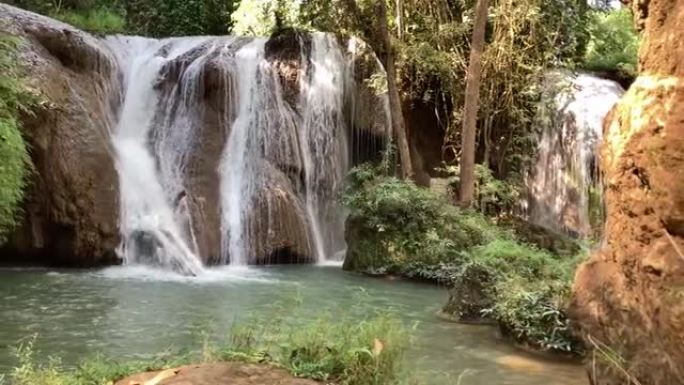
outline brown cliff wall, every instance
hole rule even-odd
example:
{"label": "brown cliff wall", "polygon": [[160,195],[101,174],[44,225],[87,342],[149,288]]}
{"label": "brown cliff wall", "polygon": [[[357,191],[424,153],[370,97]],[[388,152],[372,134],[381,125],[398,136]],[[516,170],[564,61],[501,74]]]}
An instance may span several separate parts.
{"label": "brown cliff wall", "polygon": [[94,38],[65,24],[0,3],[0,33],[20,37],[20,56],[24,70],[28,75],[27,84],[38,97],[39,102],[31,112],[23,115],[21,121],[34,169],[23,208],[24,216],[23,226],[18,230],[7,247],[0,252],[0,263],[18,262],[80,266],[89,266],[116,262],[115,248],[118,244],[118,181],[107,131],[109,123],[107,109],[111,108],[102,96],[108,83],[105,79],[111,71],[104,53],[98,49]]}
{"label": "brown cliff wall", "polygon": [[643,31],[643,41],[640,53],[640,76],[605,122],[605,141],[602,151],[607,217],[604,245],[577,271],[571,314],[589,347],[596,347],[589,357],[589,371],[594,383],[604,385],[639,383],[643,385],[684,384],[684,229],[684,0],[638,0],[631,4],[636,16],[636,23]]}

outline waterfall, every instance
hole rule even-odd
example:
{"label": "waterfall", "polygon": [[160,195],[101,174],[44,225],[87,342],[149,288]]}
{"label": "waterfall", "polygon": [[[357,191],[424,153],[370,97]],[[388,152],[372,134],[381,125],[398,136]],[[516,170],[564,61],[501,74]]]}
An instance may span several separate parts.
{"label": "waterfall", "polygon": [[[306,209],[310,221],[317,262],[323,262],[344,253],[346,246],[343,236],[345,217],[336,203],[349,163],[346,137],[343,116],[344,87],[348,69],[341,51],[333,36],[321,33],[315,33],[312,40],[308,75],[301,83],[301,104],[304,108],[299,140],[302,145],[302,159],[304,164]],[[306,63],[306,58],[303,54],[302,63]]]}
{"label": "waterfall", "polygon": [[[116,126],[111,135],[120,182],[120,230],[122,239],[119,253],[126,264],[151,264],[189,275],[201,274],[205,263],[240,265],[277,262],[321,262],[337,258],[345,251],[344,230],[345,213],[337,202],[345,176],[353,159],[347,141],[360,135],[356,131],[370,132],[370,138],[386,130],[386,95],[375,95],[354,77],[354,66],[359,58],[355,53],[342,50],[334,36],[320,33],[280,38],[192,37],[160,40],[121,36],[105,38],[103,42],[112,55],[117,70],[112,82],[121,93]],[[365,95],[363,103],[377,115],[360,120],[354,107],[360,94]]]}
{"label": "waterfall", "polygon": [[603,131],[603,120],[625,91],[618,83],[586,74],[571,75],[564,73],[549,74],[543,98],[546,103],[540,110],[539,123],[538,156],[527,178],[528,192],[528,214],[531,221],[555,231],[568,233],[578,236],[588,236],[593,233],[596,217],[602,209],[600,181],[597,154]]}

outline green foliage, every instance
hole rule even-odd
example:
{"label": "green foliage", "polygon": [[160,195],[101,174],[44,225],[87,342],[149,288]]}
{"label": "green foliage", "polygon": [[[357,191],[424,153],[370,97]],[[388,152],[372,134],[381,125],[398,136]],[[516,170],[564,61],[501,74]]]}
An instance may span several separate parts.
{"label": "green foliage", "polygon": [[496,286],[496,295],[493,307],[488,310],[508,334],[518,341],[540,349],[577,353],[582,351],[581,343],[574,336],[571,331],[565,310],[570,294],[570,281],[548,279],[536,280],[528,280],[517,278],[512,278],[499,282]]}
{"label": "green foliage", "polygon": [[514,240],[496,240],[488,244],[472,249],[453,278],[453,285],[457,291],[470,290],[474,280],[480,284],[480,310],[481,316],[495,320],[506,333],[517,341],[539,349],[578,353],[581,349],[581,345],[571,332],[565,310],[569,298],[573,272],[580,259],[564,259],[532,246],[520,243]]}
{"label": "green foliage", "polygon": [[[516,209],[521,197],[521,191],[524,187],[520,181],[511,177],[506,180],[502,180],[495,177],[491,169],[485,165],[475,164],[475,190],[473,207],[484,214],[491,216],[500,216],[513,213]],[[460,166],[448,166],[440,170],[450,176],[450,184],[453,191],[458,191],[460,179]]]}
{"label": "green foliage", "polygon": [[124,11],[119,0],[10,0],[10,4],[60,20],[86,31],[99,34],[105,34],[124,33],[126,30],[126,23]]}
{"label": "green foliage", "polygon": [[21,136],[18,118],[22,110],[28,112],[27,105],[31,102],[31,98],[22,84],[16,51],[19,41],[12,37],[0,35],[0,160],[0,222],[0,245],[6,240],[7,233],[15,227],[20,203],[23,197],[30,163],[25,142]]}
{"label": "green foliage", "polygon": [[230,32],[232,25],[230,16],[237,1],[227,0],[131,0],[126,2],[126,12],[128,24],[131,32],[154,37],[162,37],[196,35],[224,35]]}
{"label": "green foliage", "polygon": [[15,385],[105,385],[131,374],[154,370],[158,370],[175,367],[190,363],[192,358],[188,355],[176,354],[163,354],[149,361],[126,362],[126,363],[119,362],[99,356],[87,360],[78,365],[76,369],[70,370],[63,367],[58,359],[52,358],[44,365],[36,363],[34,344],[36,340],[35,336],[28,339],[15,348],[15,354],[19,363],[9,375],[10,384]]}
{"label": "green foliage", "polygon": [[231,15],[238,0],[69,0],[11,0],[10,4],[62,20],[86,31],[103,34],[126,33],[157,37],[196,35],[222,35],[230,33],[232,25]]}
{"label": "green foliage", "polygon": [[640,41],[633,24],[631,12],[628,8],[622,8],[618,10],[604,11],[593,11],[588,28],[590,39],[584,59],[584,67],[590,70],[599,71],[616,71],[626,76],[635,76],[637,69],[637,58]]}
{"label": "green foliage", "polygon": [[97,8],[84,10],[76,10],[66,9],[50,14],[50,16],[70,24],[79,29],[93,33],[102,34],[109,34],[124,33],[126,30],[126,22],[123,16],[118,12],[107,7],[102,6]]}

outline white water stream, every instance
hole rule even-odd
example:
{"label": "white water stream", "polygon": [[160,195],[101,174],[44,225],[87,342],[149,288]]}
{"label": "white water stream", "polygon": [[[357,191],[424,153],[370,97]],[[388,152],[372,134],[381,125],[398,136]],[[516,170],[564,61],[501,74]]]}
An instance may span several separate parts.
{"label": "white water stream", "polygon": [[600,177],[598,169],[598,151],[602,138],[604,119],[625,91],[618,83],[587,74],[574,75],[563,73],[553,73],[548,78],[546,99],[552,105],[541,107],[540,122],[541,127],[539,139],[538,157],[528,177],[529,201],[529,216],[531,221],[555,231],[566,232],[580,236],[590,236],[594,230],[591,215],[592,211],[601,211],[601,198]]}

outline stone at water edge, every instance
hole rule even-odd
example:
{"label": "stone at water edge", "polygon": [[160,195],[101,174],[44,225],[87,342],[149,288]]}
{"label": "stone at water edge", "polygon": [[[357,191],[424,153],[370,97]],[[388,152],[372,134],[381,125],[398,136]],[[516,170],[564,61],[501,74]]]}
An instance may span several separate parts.
{"label": "stone at water edge", "polygon": [[295,378],[285,370],[264,365],[259,365],[228,362],[230,363],[219,363],[187,366],[179,368],[143,373],[131,376],[118,381],[113,385],[244,385],[319,385],[320,383],[312,380]]}

